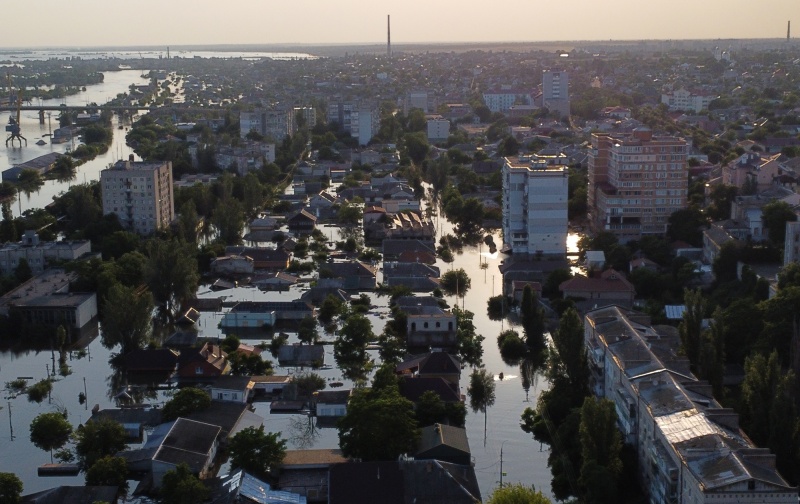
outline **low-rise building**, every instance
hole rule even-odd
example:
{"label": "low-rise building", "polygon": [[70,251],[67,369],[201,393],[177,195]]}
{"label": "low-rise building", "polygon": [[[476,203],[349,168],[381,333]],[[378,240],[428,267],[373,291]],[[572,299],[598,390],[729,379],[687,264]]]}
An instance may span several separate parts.
{"label": "low-rise building", "polygon": [[38,274],[45,270],[49,263],[56,261],[72,261],[91,253],[91,240],[41,242],[36,231],[26,229],[20,242],[14,243],[5,243],[0,246],[0,275],[11,275],[23,259],[27,262],[33,274]]}
{"label": "low-rise building", "polygon": [[9,316],[17,314],[24,323],[57,327],[63,325],[71,334],[71,329],[79,330],[97,319],[97,293],[70,292],[70,283],[77,280],[77,275],[60,270],[47,270],[37,275],[0,297],[0,316]]}

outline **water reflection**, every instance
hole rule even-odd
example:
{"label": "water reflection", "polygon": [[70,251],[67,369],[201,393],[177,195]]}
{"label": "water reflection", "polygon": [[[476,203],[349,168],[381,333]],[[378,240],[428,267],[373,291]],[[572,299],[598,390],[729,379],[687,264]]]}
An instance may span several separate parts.
{"label": "water reflection", "polygon": [[290,444],[296,449],[309,449],[313,447],[319,439],[321,434],[315,423],[315,419],[310,415],[292,415],[289,421],[288,427],[288,431],[285,436]]}

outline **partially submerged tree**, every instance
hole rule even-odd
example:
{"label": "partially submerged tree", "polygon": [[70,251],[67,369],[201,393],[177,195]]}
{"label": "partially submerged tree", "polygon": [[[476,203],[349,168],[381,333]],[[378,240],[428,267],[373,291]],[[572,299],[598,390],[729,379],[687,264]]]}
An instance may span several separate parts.
{"label": "partially submerged tree", "polygon": [[50,453],[51,464],[53,459],[53,450],[60,448],[66,444],[69,439],[72,432],[72,426],[60,412],[51,412],[47,413],[43,413],[34,418],[30,426],[30,441],[37,447]]}
{"label": "partially submerged tree", "polygon": [[487,411],[495,402],[495,386],[493,374],[484,369],[474,369],[470,376],[470,382],[468,388],[468,392],[471,408],[476,414],[479,410],[484,413],[484,445],[486,441],[486,434],[488,414]]}
{"label": "partially submerged tree", "polygon": [[134,288],[125,286],[121,284],[113,284],[104,303],[104,310],[101,335],[103,345],[110,349],[118,345],[122,347],[120,351],[123,355],[131,351],[142,348],[151,336],[153,303],[151,294],[147,291],[141,292]]}

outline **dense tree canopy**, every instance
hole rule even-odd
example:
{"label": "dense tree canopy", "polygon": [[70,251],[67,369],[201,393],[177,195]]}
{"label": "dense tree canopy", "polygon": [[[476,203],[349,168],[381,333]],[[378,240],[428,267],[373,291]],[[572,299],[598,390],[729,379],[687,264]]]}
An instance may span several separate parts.
{"label": "dense tree canopy", "polygon": [[23,490],[23,483],[14,473],[0,473],[0,504],[18,504]]}
{"label": "dense tree canopy", "polygon": [[87,422],[76,429],[74,433],[75,450],[79,461],[84,470],[91,468],[100,458],[112,456],[126,448],[126,435],[125,430],[119,422],[104,418],[99,420]]}
{"label": "dense tree canopy", "polygon": [[69,439],[72,432],[72,427],[61,412],[51,412],[47,413],[43,413],[34,418],[30,425],[30,441],[37,447],[50,453],[51,463],[53,458],[52,453],[54,449],[61,448]]}
{"label": "dense tree canopy", "polygon": [[104,303],[104,310],[102,322],[102,342],[105,347],[110,348],[121,345],[121,355],[142,348],[150,337],[152,332],[152,319],[153,303],[151,294],[147,291],[141,292],[134,288],[125,286],[121,284],[114,284],[110,289]]}
{"label": "dense tree canopy", "polygon": [[396,389],[390,388],[378,391],[357,389],[348,404],[346,415],[340,420],[338,426],[340,447],[346,456],[368,461],[379,460],[395,460],[401,454],[412,453],[415,448],[419,435],[412,402],[400,396]]}
{"label": "dense tree canopy", "polygon": [[184,417],[194,412],[208,408],[211,404],[211,399],[208,393],[195,387],[188,387],[180,390],[165,404],[162,413],[162,420],[166,422],[176,419],[179,417]]}
{"label": "dense tree canopy", "polygon": [[266,477],[271,473],[278,469],[283,460],[286,450],[286,441],[282,439],[280,433],[266,433],[262,424],[259,428],[249,427],[242,430],[232,437],[229,443],[229,448],[231,456],[231,463],[233,467],[242,469],[259,478]]}

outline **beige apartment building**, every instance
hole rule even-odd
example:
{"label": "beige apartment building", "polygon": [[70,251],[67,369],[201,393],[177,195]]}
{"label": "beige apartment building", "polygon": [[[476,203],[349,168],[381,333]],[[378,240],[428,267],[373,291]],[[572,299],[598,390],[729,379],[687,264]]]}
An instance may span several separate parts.
{"label": "beige apartment building", "polygon": [[688,183],[687,142],[680,137],[654,136],[648,128],[637,128],[632,134],[620,135],[598,133],[592,134],[592,148],[590,152],[588,173],[589,181],[588,201],[590,225],[593,232],[611,231],[623,242],[640,239],[643,235],[662,235],[666,232],[669,217],[674,212],[687,207]]}
{"label": "beige apartment building", "polygon": [[118,162],[101,171],[100,178],[104,215],[115,213],[124,228],[141,235],[148,235],[169,226],[174,219],[174,204],[172,170],[171,162],[137,162],[131,160]]}

